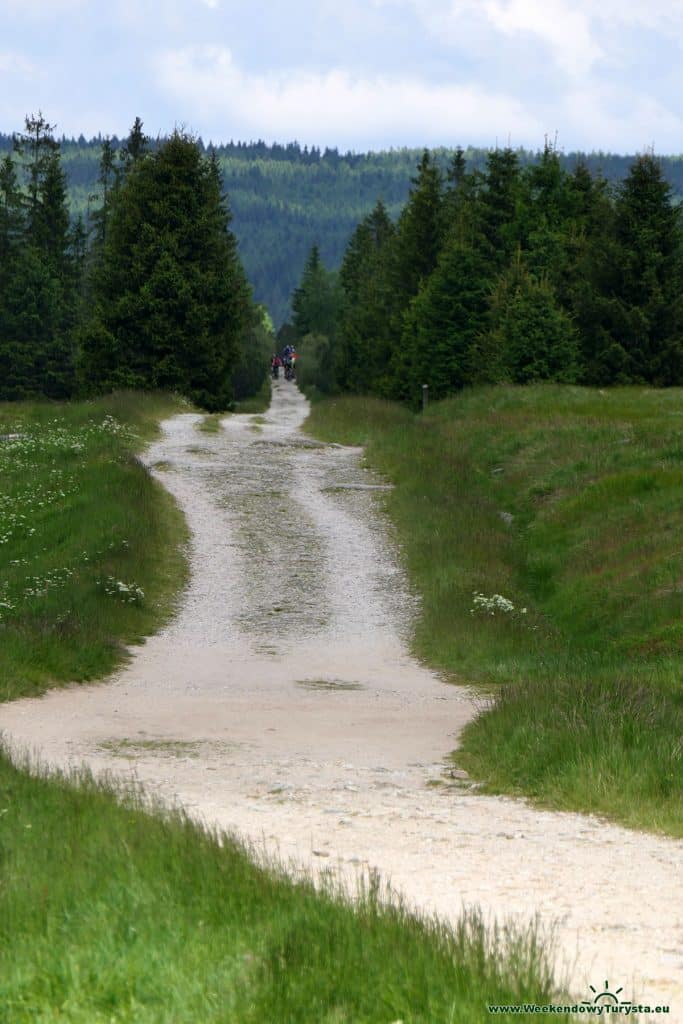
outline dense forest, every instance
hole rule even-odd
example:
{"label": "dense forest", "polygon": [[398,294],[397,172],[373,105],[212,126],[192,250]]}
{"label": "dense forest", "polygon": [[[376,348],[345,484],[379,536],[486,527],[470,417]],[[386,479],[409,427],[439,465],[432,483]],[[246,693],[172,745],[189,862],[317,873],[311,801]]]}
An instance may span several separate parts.
{"label": "dense forest", "polygon": [[476,382],[551,380],[592,384],[635,383],[682,384],[681,232],[678,197],[683,191],[683,160],[674,158],[561,155],[549,142],[539,154],[506,149],[354,154],[260,143],[209,146],[178,131],[167,139],[148,139],[138,118],[127,139],[59,140],[41,115],[26,119],[24,132],[0,138],[0,398],[11,399],[36,395],[63,398],[125,386],[175,389],[212,410],[259,390],[273,341],[272,311],[285,336],[304,351],[303,372],[321,391],[367,391],[416,403],[424,382],[436,398]]}
{"label": "dense forest", "polygon": [[264,382],[274,331],[266,312],[255,304],[238,254],[216,157],[205,154],[193,139],[179,132],[152,147],[138,118],[126,140],[115,149],[107,140],[98,149],[95,187],[86,216],[70,214],[61,147],[50,124],[40,115],[26,118],[25,131],[16,135],[0,163],[0,400],[12,400],[38,396],[61,399],[107,392],[117,388],[176,390],[206,409],[227,409],[234,398],[256,393]]}
{"label": "dense forest", "polygon": [[[395,220],[407,199],[419,150],[406,149],[360,154],[303,147],[297,144],[233,143],[212,146],[196,140],[200,151],[216,153],[233,215],[231,227],[238,239],[239,253],[257,301],[266,306],[278,326],[289,317],[291,294],[298,282],[311,245],[318,244],[323,261],[330,268],[338,268],[349,238],[359,221],[369,213],[379,197],[383,200],[390,216]],[[86,226],[101,199],[100,160],[103,138],[60,139],[63,168],[66,174],[68,202],[72,216],[81,215]],[[557,155],[563,169],[571,171],[581,160],[590,172],[613,184],[626,178],[633,157],[602,153]],[[683,196],[683,157],[663,157],[662,170],[675,195]],[[463,153],[468,171],[485,171],[488,150],[469,148]],[[542,152],[515,150],[520,168],[540,161]],[[445,174],[454,152],[446,148],[434,151],[434,160]],[[0,153],[12,150],[12,136],[0,134]],[[109,141],[115,154],[125,146],[125,140],[114,137]],[[163,144],[163,140],[151,140],[150,149]]]}
{"label": "dense forest", "polygon": [[633,159],[625,178],[613,186],[580,161],[569,171],[552,145],[547,145],[538,162],[525,165],[511,148],[489,152],[483,170],[469,168],[464,152],[457,150],[445,172],[430,151],[422,153],[407,201],[395,223],[381,200],[353,231],[338,272],[326,269],[317,246],[312,247],[292,303],[293,321],[279,332],[300,347],[305,383],[324,392],[364,391],[418,405],[423,383],[436,399],[477,383],[553,381],[594,385],[630,384],[683,385],[683,227],[671,185],[665,180],[662,165],[651,153]]}

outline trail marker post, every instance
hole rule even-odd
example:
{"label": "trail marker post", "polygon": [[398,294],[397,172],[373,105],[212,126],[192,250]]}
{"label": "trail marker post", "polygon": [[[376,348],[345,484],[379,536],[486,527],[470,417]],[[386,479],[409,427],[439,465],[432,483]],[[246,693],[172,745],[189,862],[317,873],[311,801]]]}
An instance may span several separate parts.
{"label": "trail marker post", "polygon": [[428,391],[429,389],[427,384],[422,384],[422,410],[425,411],[427,407],[428,403]]}

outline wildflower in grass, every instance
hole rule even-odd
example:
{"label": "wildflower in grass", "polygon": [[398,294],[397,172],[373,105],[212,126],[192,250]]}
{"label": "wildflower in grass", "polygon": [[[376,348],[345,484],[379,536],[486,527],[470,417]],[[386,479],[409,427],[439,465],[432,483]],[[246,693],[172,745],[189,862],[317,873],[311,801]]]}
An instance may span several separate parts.
{"label": "wildflower in grass", "polygon": [[140,604],[144,599],[144,590],[135,583],[128,584],[123,581],[117,580],[113,577],[109,576],[104,579],[97,582],[103,586],[105,593],[109,596],[118,597],[125,603],[131,603]]}
{"label": "wildflower in grass", "polygon": [[23,597],[42,597],[46,595],[50,589],[63,586],[74,576],[74,569],[67,567],[49,570],[43,577],[27,577],[26,581],[29,585],[23,592]]}
{"label": "wildflower in grass", "polygon": [[[512,601],[500,594],[494,594],[488,597],[478,592],[474,592],[473,606],[470,610],[472,614],[476,612],[481,612],[493,616],[497,613],[510,614],[515,611],[515,607]],[[526,614],[526,608],[522,610],[522,614]]]}

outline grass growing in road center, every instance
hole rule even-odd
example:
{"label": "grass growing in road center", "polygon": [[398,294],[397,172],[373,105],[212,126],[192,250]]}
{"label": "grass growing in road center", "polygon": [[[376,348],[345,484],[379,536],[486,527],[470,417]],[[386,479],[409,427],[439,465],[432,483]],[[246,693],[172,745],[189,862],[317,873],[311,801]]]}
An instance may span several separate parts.
{"label": "grass growing in road center", "polygon": [[157,431],[159,419],[187,407],[169,397],[120,394],[95,401],[69,404],[39,403],[0,403],[0,672],[0,700],[38,693],[54,683],[94,679],[108,673],[125,655],[125,647],[154,631],[170,613],[186,572],[182,543],[187,536],[184,519],[167,492],[151,478],[135,457],[136,450]]}
{"label": "grass growing in road center", "polygon": [[479,389],[431,406],[425,415],[415,415],[396,405],[366,398],[341,398],[315,404],[307,428],[323,439],[367,445],[367,459],[397,485],[386,499],[422,609],[413,640],[418,654],[435,666],[466,681],[476,681],[497,696],[494,705],[465,730],[456,760],[495,791],[530,795],[552,806],[604,813],[630,825],[683,835],[683,690],[681,683],[683,631],[683,434],[683,393],[679,390],[615,389],[607,392],[569,387],[540,387]]}

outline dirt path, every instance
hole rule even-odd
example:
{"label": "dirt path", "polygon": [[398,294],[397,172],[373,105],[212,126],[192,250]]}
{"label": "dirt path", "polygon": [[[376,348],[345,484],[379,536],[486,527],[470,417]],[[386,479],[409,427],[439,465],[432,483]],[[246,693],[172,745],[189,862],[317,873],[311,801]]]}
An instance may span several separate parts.
{"label": "dirt path", "polygon": [[308,406],[295,388],[280,381],[266,417],[231,417],[217,435],[197,431],[198,415],[175,416],[146,457],[185,510],[193,533],[192,582],[176,621],[137,652],[130,666],[107,684],[73,688],[0,708],[0,726],[11,740],[56,765],[81,764],[133,774],[165,797],[174,796],[205,820],[236,831],[297,864],[350,876],[374,865],[416,906],[456,917],[464,904],[479,903],[487,914],[556,921],[560,956],[580,1000],[607,980],[626,997],[673,1004],[669,1020],[683,1021],[683,843],[632,832],[580,815],[541,812],[509,799],[476,796],[465,782],[445,776],[442,760],[476,707],[468,692],[444,684],[409,657],[403,639],[415,606],[393,554],[381,513],[382,487],[362,468],[359,450],[308,441],[298,430]]}

